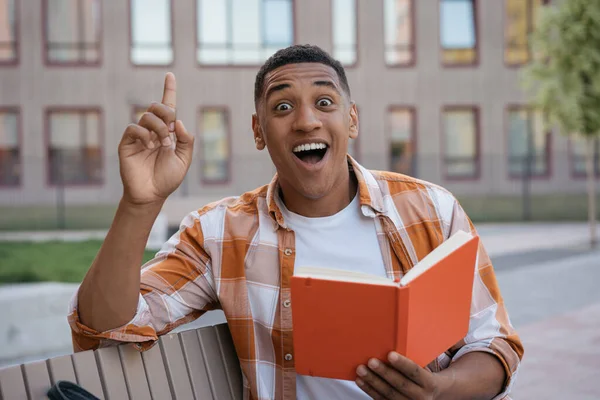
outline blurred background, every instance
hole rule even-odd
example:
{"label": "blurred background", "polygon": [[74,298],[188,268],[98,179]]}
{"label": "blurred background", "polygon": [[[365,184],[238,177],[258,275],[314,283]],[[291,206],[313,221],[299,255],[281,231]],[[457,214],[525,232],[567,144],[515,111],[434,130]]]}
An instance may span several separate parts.
{"label": "blurred background", "polygon": [[[600,281],[600,253],[589,246],[585,153],[591,144],[545,125],[543,112],[533,105],[521,87],[522,71],[532,60],[530,40],[540,8],[554,6],[540,0],[85,0],[0,0],[0,327],[0,366],[69,352],[68,327],[65,323],[66,305],[75,286],[64,282],[80,282],[100,245],[122,192],[116,150],[126,125],[137,120],[151,101],[160,101],[165,72],[174,71],[178,81],[177,115],[197,138],[194,160],[185,181],[166,203],[157,232],[159,239],[174,231],[185,214],[221,197],[239,194],[269,182],[275,172],[267,153],[255,151],[251,127],[254,81],[259,66],[280,47],[309,43],[323,48],[344,64],[360,119],[360,136],[350,143],[349,153],[367,168],[401,172],[444,186],[455,194],[477,226],[492,257],[515,327],[525,329],[542,347],[531,355],[530,371],[520,373],[522,398],[600,398],[600,387],[585,376],[600,373],[600,357],[561,379],[579,382],[582,393],[564,387],[548,368],[551,351],[543,345],[544,332],[554,332],[548,325],[559,326],[578,309],[579,332],[589,332],[580,342],[599,340],[600,298],[591,282]],[[592,141],[594,178],[600,179],[600,140]],[[548,346],[555,346],[556,336],[549,335]],[[145,259],[151,258],[156,246],[150,246]]]}

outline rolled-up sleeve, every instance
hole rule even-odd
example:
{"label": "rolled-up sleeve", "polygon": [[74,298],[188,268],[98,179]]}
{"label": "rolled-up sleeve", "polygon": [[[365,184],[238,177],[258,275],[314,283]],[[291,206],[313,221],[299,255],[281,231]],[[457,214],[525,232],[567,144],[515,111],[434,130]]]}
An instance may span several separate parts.
{"label": "rolled-up sleeve", "polygon": [[190,214],[184,219],[178,232],[170,238],[152,260],[146,263],[141,270],[141,282],[137,310],[131,321],[124,325],[104,332],[99,332],[81,323],[78,313],[78,291],[74,294],[70,302],[68,319],[72,332],[74,351],[94,349],[121,342],[130,342],[135,344],[138,349],[145,350],[151,347],[160,336],[181,325],[197,318],[205,312],[220,307],[215,287],[215,281],[211,268],[211,258],[203,246],[203,236],[199,215],[195,212]]}
{"label": "rolled-up sleeve", "polygon": [[[487,352],[497,357],[504,367],[506,374],[506,378],[502,392],[493,399],[502,399],[507,398],[517,373],[524,352],[522,343],[511,323],[498,285],[493,266],[481,240],[480,240],[477,262],[477,267],[474,282],[468,334],[462,341],[449,350],[450,362],[454,362],[466,354],[475,351]],[[458,202],[455,201],[449,233],[451,235],[459,230],[476,233],[474,226]]]}

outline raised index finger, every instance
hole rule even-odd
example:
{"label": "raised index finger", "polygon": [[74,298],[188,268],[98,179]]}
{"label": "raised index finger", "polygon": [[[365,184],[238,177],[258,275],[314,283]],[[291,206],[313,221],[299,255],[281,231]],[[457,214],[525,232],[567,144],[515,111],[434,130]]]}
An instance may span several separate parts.
{"label": "raised index finger", "polygon": [[176,82],[174,74],[170,72],[168,72],[165,77],[164,88],[162,100],[162,103],[166,105],[171,108],[176,109]]}

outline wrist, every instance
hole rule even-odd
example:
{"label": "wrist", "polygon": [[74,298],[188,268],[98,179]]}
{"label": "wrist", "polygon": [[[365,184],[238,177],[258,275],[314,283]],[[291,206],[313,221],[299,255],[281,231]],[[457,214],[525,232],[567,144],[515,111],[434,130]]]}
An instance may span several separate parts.
{"label": "wrist", "polygon": [[145,203],[136,203],[131,201],[124,195],[119,202],[118,211],[119,213],[129,215],[136,217],[150,217],[156,218],[160,212],[164,204],[165,200],[159,200],[151,202]]}

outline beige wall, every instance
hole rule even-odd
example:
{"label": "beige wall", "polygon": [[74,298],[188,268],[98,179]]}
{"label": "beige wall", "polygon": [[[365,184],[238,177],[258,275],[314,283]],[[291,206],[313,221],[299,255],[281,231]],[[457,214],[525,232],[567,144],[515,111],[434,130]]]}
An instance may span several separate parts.
{"label": "beige wall", "polygon": [[[105,182],[100,186],[67,187],[66,198],[68,203],[115,203],[121,193],[116,151],[121,134],[130,120],[133,106],[160,100],[164,73],[169,69],[176,74],[178,81],[178,115],[190,130],[197,132],[197,110],[203,106],[227,106],[230,111],[233,163],[232,179],[228,185],[202,186],[200,182],[198,154],[184,184],[175,197],[195,196],[198,202],[237,193],[267,182],[274,172],[266,152],[256,153],[249,124],[253,108],[253,84],[257,68],[202,68],[197,66],[195,56],[195,0],[178,0],[174,2],[174,64],[171,68],[135,67],[129,63],[128,1],[102,1],[102,62],[100,67],[44,67],[42,47],[42,12],[38,2],[20,2],[20,64],[15,67],[0,67],[0,106],[20,106],[22,115],[22,134],[24,163],[21,188],[0,188],[0,204],[52,203],[56,196],[55,189],[47,185],[43,111],[50,106],[94,106],[103,109],[104,130]],[[478,0],[479,66],[443,69],[439,60],[438,0],[416,0],[416,66],[411,68],[387,68],[383,60],[383,5],[381,0],[358,0],[358,65],[347,70],[354,98],[359,105],[361,122],[360,158],[369,168],[388,169],[386,111],[390,105],[413,105],[417,111],[418,176],[440,184],[459,194],[519,194],[521,189],[520,181],[507,179],[505,106],[525,102],[518,85],[518,69],[506,68],[503,61],[503,1]],[[482,167],[480,180],[464,182],[446,182],[442,176],[440,130],[440,114],[443,106],[463,104],[479,106],[482,147]],[[330,2],[323,0],[295,0],[296,43],[314,43],[330,51],[332,47],[330,26],[331,12]],[[534,192],[584,192],[584,180],[573,181],[570,176],[566,139],[554,133],[552,140],[552,174],[549,179],[534,181]]]}

